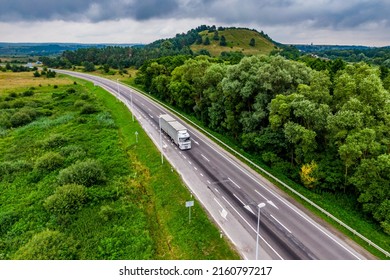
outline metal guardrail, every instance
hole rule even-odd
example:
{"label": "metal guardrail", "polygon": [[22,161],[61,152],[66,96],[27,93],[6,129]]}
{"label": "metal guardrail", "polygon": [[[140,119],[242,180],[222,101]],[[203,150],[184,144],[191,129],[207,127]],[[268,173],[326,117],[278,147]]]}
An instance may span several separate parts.
{"label": "metal guardrail", "polygon": [[176,114],[180,116],[185,119],[193,125],[221,144],[235,154],[239,156],[258,169],[262,172],[282,185],[296,195],[336,222],[342,226],[361,239],[368,243],[368,244],[384,254],[388,258],[390,258],[390,253],[379,246],[337,218],[330,213],[319,206],[291,187],[255,163],[241,154],[237,151],[229,146],[219,139],[201,127],[185,116],[173,109],[169,107],[149,94],[148,94],[128,85],[125,85],[142,94],[146,95],[154,101],[164,107],[172,111]]}

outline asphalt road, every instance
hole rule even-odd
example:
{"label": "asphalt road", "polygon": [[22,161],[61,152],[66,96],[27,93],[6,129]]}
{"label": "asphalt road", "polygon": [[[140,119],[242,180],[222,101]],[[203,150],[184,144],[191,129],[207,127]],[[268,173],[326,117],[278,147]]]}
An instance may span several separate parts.
{"label": "asphalt road", "polygon": [[[57,70],[57,71],[89,80],[113,93],[120,99],[124,101],[159,149],[163,151],[164,159],[169,161],[195,196],[221,230],[221,238],[228,238],[233,244],[244,259],[256,259],[256,253],[258,249],[258,259],[303,259],[348,260],[373,258],[370,254],[319,219],[308,213],[305,209],[243,163],[217,145],[196,129],[142,94],[114,81],[81,73]],[[159,114],[168,113],[187,127],[192,138],[192,150],[181,151],[165,137],[160,148],[158,120]],[[260,218],[259,237],[257,233],[258,217]],[[258,216],[260,202],[266,205],[260,209],[260,217]],[[259,238],[259,248],[255,245]]]}

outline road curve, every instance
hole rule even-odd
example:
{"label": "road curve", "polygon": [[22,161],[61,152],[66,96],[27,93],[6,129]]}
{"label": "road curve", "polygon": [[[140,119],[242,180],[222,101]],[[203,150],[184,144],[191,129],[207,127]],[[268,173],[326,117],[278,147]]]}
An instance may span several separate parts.
{"label": "road curve", "polygon": [[[125,103],[159,149],[163,151],[164,156],[179,173],[188,187],[221,230],[221,236],[227,237],[233,244],[244,259],[256,259],[256,249],[259,259],[299,259],[350,260],[369,259],[373,258],[369,253],[322,221],[312,215],[267,180],[259,175],[249,167],[221,148],[196,129],[146,96],[120,83],[99,77],[82,73],[60,70],[55,71],[91,81],[96,85],[102,87],[115,95]],[[158,118],[162,113],[167,113],[173,116],[188,128],[193,141],[191,150],[181,151],[165,137],[160,148]],[[266,206],[260,209],[260,217],[258,217],[259,210],[256,206],[263,202]],[[260,218],[259,236],[257,236],[257,228],[258,218]],[[259,239],[259,247],[256,248],[256,239]]]}

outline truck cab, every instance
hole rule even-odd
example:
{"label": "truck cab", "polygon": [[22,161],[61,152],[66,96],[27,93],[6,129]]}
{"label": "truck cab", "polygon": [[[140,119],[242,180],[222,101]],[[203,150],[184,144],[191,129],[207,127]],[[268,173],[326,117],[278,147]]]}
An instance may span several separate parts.
{"label": "truck cab", "polygon": [[179,141],[178,142],[179,149],[183,150],[190,149],[191,149],[191,139],[189,134],[186,129],[185,131],[179,131],[178,136]]}

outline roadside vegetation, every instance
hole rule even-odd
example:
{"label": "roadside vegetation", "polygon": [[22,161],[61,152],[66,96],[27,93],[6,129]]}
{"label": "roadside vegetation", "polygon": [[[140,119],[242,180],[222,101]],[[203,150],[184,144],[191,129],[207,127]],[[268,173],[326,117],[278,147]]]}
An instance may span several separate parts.
{"label": "roadside vegetation", "polygon": [[[0,259],[218,259],[239,259],[226,240],[220,238],[218,229],[211,223],[201,207],[196,202],[189,225],[184,202],[190,198],[190,194],[179,178],[166,163],[161,165],[158,152],[138,123],[132,123],[128,109],[107,92],[86,82],[60,75],[52,80],[50,85],[44,85],[45,77],[34,78],[31,73],[25,73],[22,80],[22,73],[4,73],[1,81],[10,81],[16,77],[20,77],[19,84],[0,90]],[[31,88],[31,82],[41,78],[41,86]],[[136,130],[139,134],[137,144],[134,137]]]}

